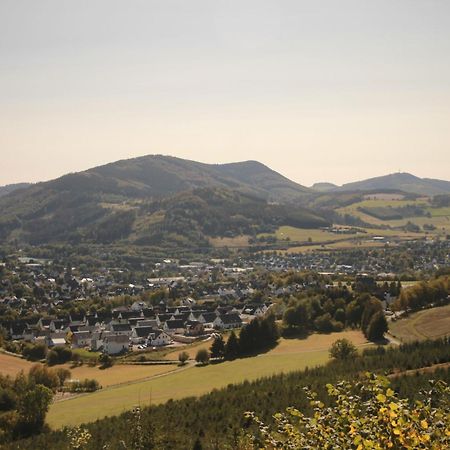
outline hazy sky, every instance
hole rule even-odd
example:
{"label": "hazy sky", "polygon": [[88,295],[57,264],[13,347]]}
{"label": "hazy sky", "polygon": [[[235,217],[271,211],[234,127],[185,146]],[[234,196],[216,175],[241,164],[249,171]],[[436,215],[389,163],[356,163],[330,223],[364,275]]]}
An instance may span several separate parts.
{"label": "hazy sky", "polygon": [[237,1],[200,0],[0,0],[0,184],[43,180],[120,159],[154,153],[161,153],[207,162],[225,162],[256,159],[306,186],[316,181],[344,182],[404,170],[423,176],[450,179],[450,0],[273,0]]}

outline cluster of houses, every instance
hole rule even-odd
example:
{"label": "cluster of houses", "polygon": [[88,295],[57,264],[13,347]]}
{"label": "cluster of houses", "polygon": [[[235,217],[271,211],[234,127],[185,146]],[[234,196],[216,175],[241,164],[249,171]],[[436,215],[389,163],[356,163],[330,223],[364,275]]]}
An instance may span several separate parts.
{"label": "cluster of houses", "polygon": [[41,318],[35,323],[17,321],[9,325],[8,331],[12,340],[22,340],[35,343],[43,343],[49,347],[69,345],[73,348],[88,348],[94,351],[101,351],[110,355],[120,354],[129,350],[130,346],[136,345],[144,347],[158,347],[170,345],[175,341],[186,343],[191,342],[199,337],[206,336],[216,330],[224,330],[238,328],[251,318],[265,314],[271,304],[247,304],[238,309],[232,306],[220,306],[211,310],[199,305],[154,308],[150,308],[143,302],[136,302],[130,307],[122,307],[114,309],[110,315],[99,316],[97,313],[78,316],[71,314],[65,317]]}

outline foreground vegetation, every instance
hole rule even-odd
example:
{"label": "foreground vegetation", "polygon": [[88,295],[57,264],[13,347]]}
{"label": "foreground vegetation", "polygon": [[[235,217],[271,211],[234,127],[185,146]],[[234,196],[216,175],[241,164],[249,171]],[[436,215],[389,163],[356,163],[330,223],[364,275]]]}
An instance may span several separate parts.
{"label": "foreground vegetation", "polygon": [[[323,402],[326,408],[334,403],[327,397],[325,385],[342,380],[358,382],[365,371],[380,373],[397,373],[392,379],[392,390],[401,397],[406,397],[411,401],[421,398],[419,391],[427,386],[430,378],[450,382],[450,373],[448,368],[436,369],[433,374],[427,373],[419,373],[415,375],[402,375],[403,371],[450,362],[450,341],[446,339],[438,341],[408,344],[395,348],[385,348],[366,349],[361,356],[345,361],[334,360],[325,366],[291,373],[278,375],[251,382],[247,381],[238,385],[232,385],[199,398],[189,398],[143,409],[142,414],[142,427],[153,432],[154,448],[169,449],[191,449],[198,440],[204,449],[235,448],[242,438],[242,429],[250,425],[243,415],[247,411],[252,411],[265,422],[271,425],[273,413],[291,406],[308,415],[314,413],[314,407],[303,391],[303,387],[308,386],[318,394],[317,400]],[[98,449],[108,444],[111,449],[120,448],[120,441],[124,440],[126,445],[130,446],[133,439],[132,426],[134,415],[128,412],[120,416],[98,421],[86,426],[92,436],[85,449]],[[67,448],[69,439],[65,430],[43,434],[5,447],[10,449]],[[209,380],[207,370],[215,366],[210,366],[196,370],[205,372],[204,381]],[[89,405],[96,405],[100,401],[92,396]],[[232,363],[226,363],[216,366],[223,370],[227,364],[243,362],[239,360]]]}
{"label": "foreground vegetation", "polygon": [[274,415],[275,423],[274,427],[269,427],[250,411],[245,415],[258,425],[259,433],[251,438],[251,444],[245,448],[258,449],[262,448],[269,449],[281,448],[286,449],[316,448],[325,449],[420,449],[427,448],[439,450],[448,448],[450,444],[450,389],[444,381],[431,382],[432,387],[424,400],[418,400],[414,403],[407,399],[402,399],[392,390],[388,379],[367,373],[367,378],[355,386],[347,382],[341,382],[336,385],[326,384],[328,394],[333,400],[332,405],[326,407],[324,403],[317,399],[317,393],[305,387],[306,394],[314,411],[311,417],[294,408],[287,408],[286,413],[278,413]]}

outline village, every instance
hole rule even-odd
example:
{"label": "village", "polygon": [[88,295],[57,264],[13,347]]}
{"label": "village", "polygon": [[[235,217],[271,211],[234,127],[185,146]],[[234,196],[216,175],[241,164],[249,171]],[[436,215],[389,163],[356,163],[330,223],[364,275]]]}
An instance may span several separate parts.
{"label": "village", "polygon": [[[156,261],[149,271],[127,267],[108,267],[65,266],[47,259],[15,255],[3,258],[0,268],[0,325],[9,340],[43,344],[49,348],[61,346],[115,355],[135,350],[151,349],[186,344],[207,338],[217,331],[237,328],[257,317],[262,316],[273,306],[276,314],[281,315],[276,299],[285,298],[305,290],[332,287],[337,283],[353,283],[360,278],[371,283],[392,282],[402,276],[396,267],[401,259],[394,256],[396,252],[421,253],[421,258],[411,258],[413,264],[410,270],[414,274],[448,266],[448,241],[431,243],[417,241],[404,244],[402,248],[381,251],[367,250],[364,258],[350,258],[347,251],[287,255],[262,253],[231,259],[210,259],[206,261],[182,261],[168,258]],[[303,273],[301,280],[291,277],[282,282],[274,281],[271,274],[284,274]],[[393,297],[387,288],[379,295],[387,308]],[[400,261],[408,264],[408,257]]]}

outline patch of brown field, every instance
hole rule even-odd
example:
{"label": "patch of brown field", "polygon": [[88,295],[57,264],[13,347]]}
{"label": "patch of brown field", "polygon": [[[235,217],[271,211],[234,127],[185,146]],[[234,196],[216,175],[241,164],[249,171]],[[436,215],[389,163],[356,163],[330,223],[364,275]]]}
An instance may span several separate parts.
{"label": "patch of brown field", "polygon": [[66,364],[62,366],[54,366],[67,368],[71,373],[71,379],[81,380],[88,379],[96,379],[102,387],[106,387],[149,378],[156,375],[170,372],[176,369],[177,365],[140,365],[118,364],[106,369],[101,369],[97,366],[91,366],[85,365],[73,368]]}
{"label": "patch of brown field", "polygon": [[23,359],[2,353],[0,353],[0,374],[4,375],[8,375],[14,377],[21,371],[27,373],[34,364],[36,364]]}
{"label": "patch of brown field", "polygon": [[339,339],[347,339],[352,342],[355,346],[361,346],[370,344],[364,336],[362,332],[358,330],[351,330],[327,334],[313,334],[304,339],[280,339],[279,344],[274,349],[269,352],[271,354],[293,354],[305,352],[312,352],[324,350],[328,350],[335,341]]}
{"label": "patch of brown field", "polygon": [[424,373],[434,373],[436,370],[450,368],[450,362],[445,363],[435,364],[434,365],[417,369],[413,369],[404,371],[399,371],[389,375],[388,378],[397,378],[404,375],[410,375],[408,376],[414,375],[417,373],[423,374]]}
{"label": "patch of brown field", "polygon": [[408,317],[400,319],[395,322],[391,322],[389,326],[392,335],[405,342],[409,342],[415,340],[434,339],[450,335],[450,305],[445,306],[438,307],[417,312],[412,314]]}
{"label": "patch of brown field", "polygon": [[225,237],[217,238],[209,238],[209,240],[212,246],[217,248],[226,247],[245,247],[249,246],[249,236],[235,236],[237,237],[229,238]]}
{"label": "patch of brown field", "polygon": [[450,306],[447,307],[430,309],[429,314],[422,316],[422,320],[415,324],[417,330],[422,334],[426,336],[431,339],[441,337],[450,334]]}

